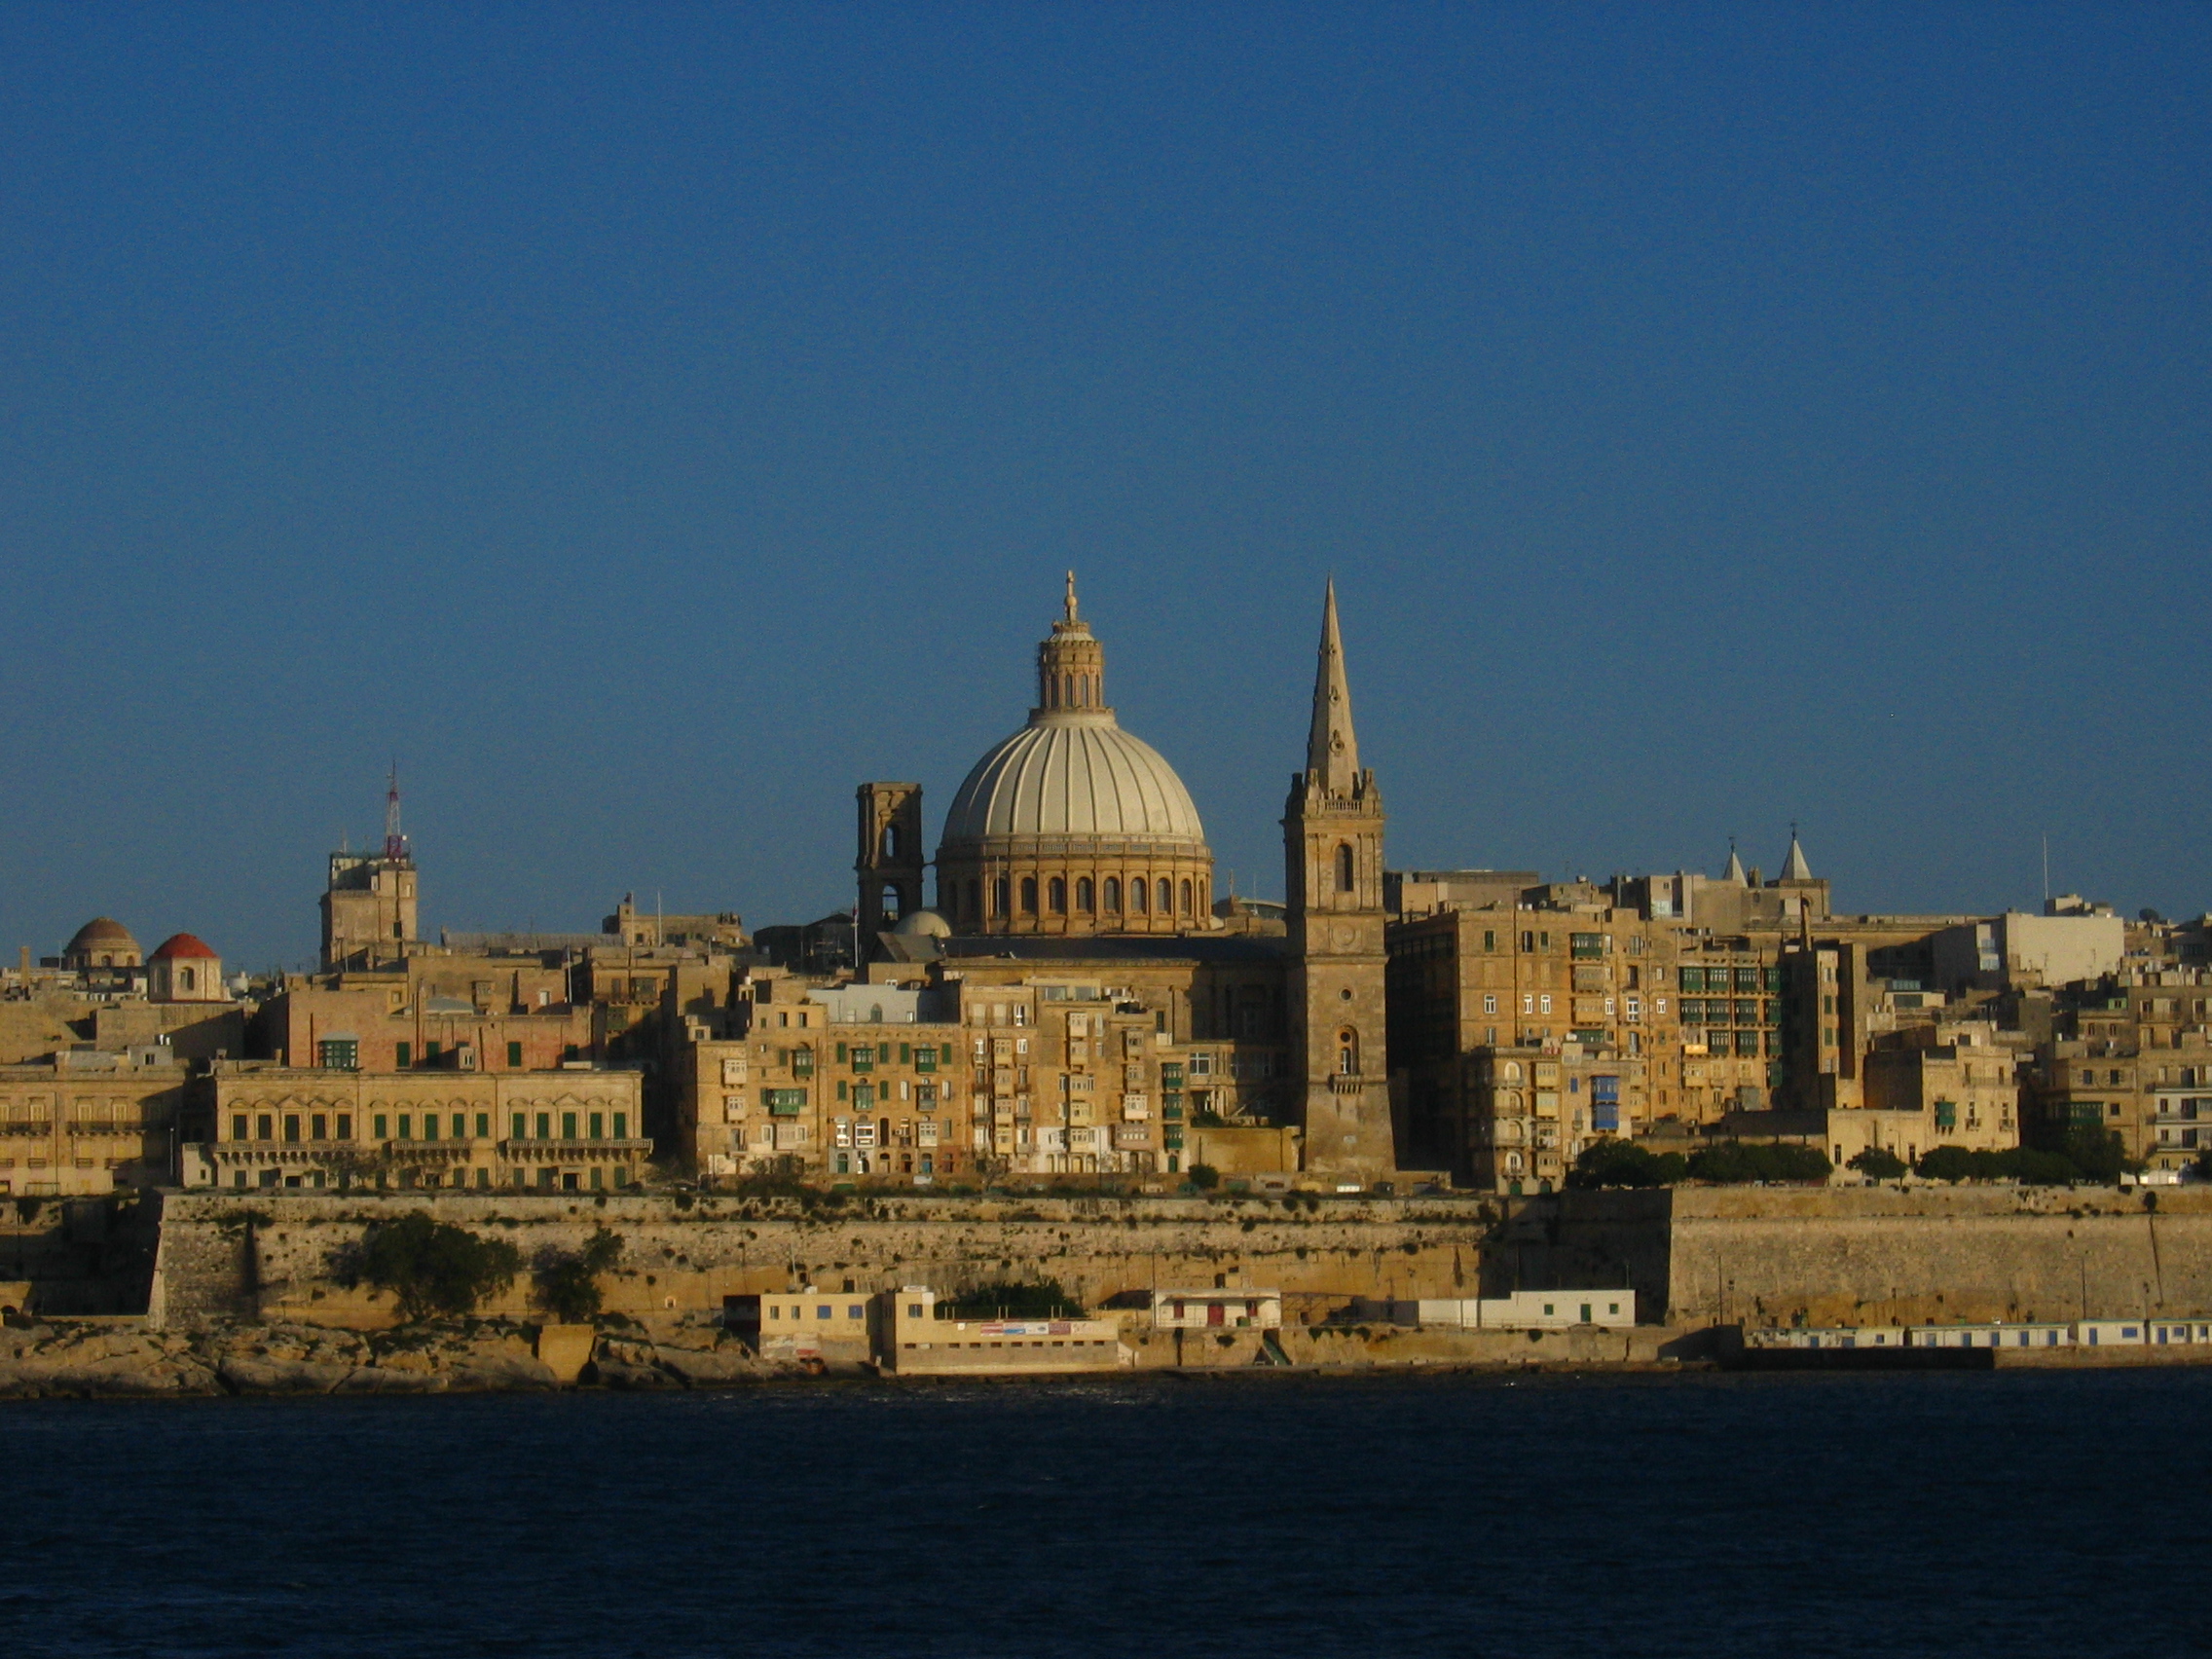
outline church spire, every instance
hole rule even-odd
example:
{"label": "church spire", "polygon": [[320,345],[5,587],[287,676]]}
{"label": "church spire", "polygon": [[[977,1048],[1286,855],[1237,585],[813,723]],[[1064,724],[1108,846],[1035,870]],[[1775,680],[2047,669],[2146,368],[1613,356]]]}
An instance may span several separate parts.
{"label": "church spire", "polygon": [[1359,775],[1358,756],[1339,625],[1333,576],[1327,586],[1309,745],[1308,773],[1331,795],[1351,795]]}
{"label": "church spire", "polygon": [[1796,825],[1792,823],[1789,848],[1782,873],[1782,879],[1788,881],[1811,881],[1813,877],[1798,837]]}
{"label": "church spire", "polygon": [[1072,626],[1081,621],[1078,611],[1075,572],[1071,570],[1066,572],[1064,607],[1064,621]]}

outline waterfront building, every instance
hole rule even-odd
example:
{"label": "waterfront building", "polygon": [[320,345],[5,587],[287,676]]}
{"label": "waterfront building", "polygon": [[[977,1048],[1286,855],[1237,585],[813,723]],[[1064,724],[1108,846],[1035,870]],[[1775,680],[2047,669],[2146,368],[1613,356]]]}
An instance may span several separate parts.
{"label": "waterfront building", "polygon": [[85,1046],[61,1048],[39,1062],[0,1066],[0,1195],[18,1197],[93,1197],[124,1189],[158,1185],[169,1179],[173,1131],[184,1106],[188,1076],[184,1058],[166,1043],[150,1042],[113,1051]]}
{"label": "waterfront building", "polygon": [[246,1190],[495,1189],[573,1193],[623,1189],[638,1182],[653,1143],[645,1135],[641,1073],[581,1065],[548,1071],[371,1070],[219,1061],[207,1076],[194,1079],[180,1132],[177,1180],[184,1186]]}

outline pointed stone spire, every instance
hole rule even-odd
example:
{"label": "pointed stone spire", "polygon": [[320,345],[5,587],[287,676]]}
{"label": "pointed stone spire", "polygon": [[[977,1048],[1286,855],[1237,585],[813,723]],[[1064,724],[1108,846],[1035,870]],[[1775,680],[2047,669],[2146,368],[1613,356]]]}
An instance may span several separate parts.
{"label": "pointed stone spire", "polygon": [[1737,850],[1733,836],[1731,837],[1727,866],[1721,879],[1725,882],[1740,886],[1748,885],[1748,876]]}
{"label": "pointed stone spire", "polygon": [[1359,774],[1358,756],[1341,639],[1333,576],[1327,584],[1309,746],[1308,770],[1330,795],[1351,795]]}
{"label": "pointed stone spire", "polygon": [[1798,838],[1795,823],[1791,827],[1791,837],[1781,879],[1785,881],[1810,881],[1814,879]]}

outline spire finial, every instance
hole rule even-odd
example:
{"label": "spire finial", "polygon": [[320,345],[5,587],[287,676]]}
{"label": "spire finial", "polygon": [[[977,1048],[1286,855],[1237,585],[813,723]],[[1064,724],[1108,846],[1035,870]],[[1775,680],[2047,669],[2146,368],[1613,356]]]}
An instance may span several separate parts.
{"label": "spire finial", "polygon": [[1075,572],[1071,570],[1066,572],[1065,599],[1064,603],[1065,620],[1071,624],[1077,623],[1080,619],[1078,609],[1075,576]]}
{"label": "spire finial", "polygon": [[388,860],[405,860],[410,856],[409,845],[401,827],[400,806],[400,793],[396,780],[396,758],[394,757],[388,774],[386,816],[384,857]]}
{"label": "spire finial", "polygon": [[1325,588],[1324,612],[1309,743],[1308,771],[1315,775],[1329,793],[1350,795],[1360,771],[1332,574]]}

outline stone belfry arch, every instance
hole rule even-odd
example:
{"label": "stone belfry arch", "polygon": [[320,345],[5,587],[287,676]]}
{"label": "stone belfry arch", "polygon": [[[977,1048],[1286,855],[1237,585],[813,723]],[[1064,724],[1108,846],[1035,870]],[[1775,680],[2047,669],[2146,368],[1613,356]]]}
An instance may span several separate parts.
{"label": "stone belfry arch", "polygon": [[923,845],[922,788],[917,783],[870,782],[858,787],[858,854],[855,866],[859,887],[855,955],[864,964],[870,956],[877,934],[922,907],[926,862]]}
{"label": "stone belfry arch", "polygon": [[1384,1037],[1385,940],[1382,888],[1385,817],[1373,772],[1360,767],[1332,579],[1327,589],[1306,767],[1293,777],[1284,819],[1288,940],[1293,961],[1288,997],[1292,1065],[1303,1068],[1305,1160],[1308,1169],[1369,1180],[1393,1173],[1397,1164]]}

